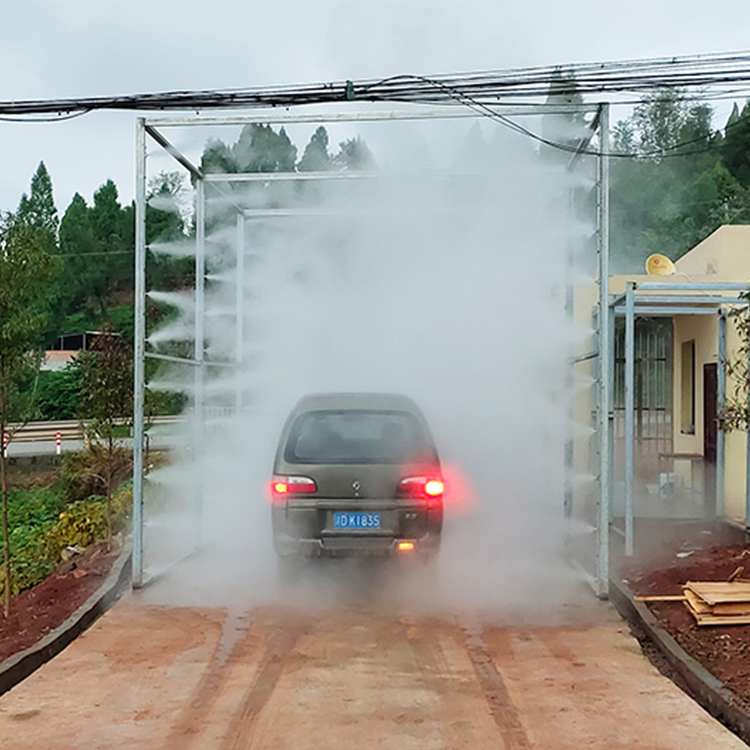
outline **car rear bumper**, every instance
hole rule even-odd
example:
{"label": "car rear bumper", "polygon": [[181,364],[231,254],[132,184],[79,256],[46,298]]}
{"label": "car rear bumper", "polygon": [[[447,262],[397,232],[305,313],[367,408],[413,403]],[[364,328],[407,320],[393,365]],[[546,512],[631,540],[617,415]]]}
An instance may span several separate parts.
{"label": "car rear bumper", "polygon": [[[278,534],[273,541],[277,554],[281,556],[325,557],[378,556],[390,556],[404,554],[415,554],[427,556],[436,554],[439,548],[439,534],[428,534],[419,538],[404,539],[381,535],[339,535],[320,538],[297,538],[284,534]],[[399,543],[408,542],[413,544],[413,548],[406,551],[399,550]]]}

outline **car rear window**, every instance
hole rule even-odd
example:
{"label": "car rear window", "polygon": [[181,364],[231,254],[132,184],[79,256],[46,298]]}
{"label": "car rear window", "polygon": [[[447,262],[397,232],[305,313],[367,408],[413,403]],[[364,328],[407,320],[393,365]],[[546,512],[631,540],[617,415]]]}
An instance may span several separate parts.
{"label": "car rear window", "polygon": [[399,463],[434,456],[434,449],[420,422],[408,412],[393,411],[346,410],[323,410],[304,413],[297,418],[292,427],[285,451],[285,460],[291,463],[334,464]]}

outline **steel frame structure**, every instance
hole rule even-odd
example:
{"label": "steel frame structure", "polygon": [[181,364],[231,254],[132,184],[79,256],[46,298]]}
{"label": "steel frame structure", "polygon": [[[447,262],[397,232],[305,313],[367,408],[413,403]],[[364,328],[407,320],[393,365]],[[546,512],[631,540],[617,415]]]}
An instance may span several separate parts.
{"label": "steel frame structure", "polygon": [[[723,282],[708,283],[659,281],[645,282],[628,281],[624,293],[610,296],[609,307],[610,344],[614,345],[614,316],[625,316],[625,529],[612,528],[625,538],[625,556],[633,557],[635,545],[634,520],[635,372],[634,340],[635,320],[639,315],[648,317],[688,315],[715,316],[718,320],[717,411],[720,415],[725,407],[727,375],[727,306],[748,305],[737,296],[748,289],[746,284]],[[724,502],[726,436],[722,429],[717,432],[716,518],[723,516]],[[746,490],[745,527],[750,529],[750,442],[749,438],[746,460],[747,479]]]}
{"label": "steel frame structure", "polygon": [[[206,187],[227,181],[357,179],[365,176],[357,173],[205,174],[164,136],[162,129],[187,126],[308,123],[313,124],[468,118],[478,119],[488,115],[458,106],[423,106],[404,109],[356,112],[300,113],[274,110],[245,114],[137,118],[136,130],[135,330],[134,402],[133,557],[132,586],[138,589],[148,582],[144,576],[144,530],[145,362],[148,357],[194,367],[194,410],[199,416],[203,408],[205,368],[215,366],[233,367],[241,365],[244,315],[242,289],[238,283],[236,303],[236,354],[234,362],[218,362],[207,359],[205,348],[205,296],[206,244],[205,227]],[[146,351],[146,263],[147,143],[149,138],[190,174],[196,186],[195,233],[195,291],[194,356],[188,359]],[[574,113],[593,114],[588,132],[571,158],[567,168],[572,171],[596,135],[598,139],[596,190],[597,281],[598,285],[596,344],[593,353],[570,357],[570,369],[576,362],[597,359],[599,373],[613,373],[613,339],[611,326],[600,322],[610,320],[609,279],[609,104],[605,103],[570,105],[531,104],[512,107],[492,106],[492,112],[502,117]],[[598,597],[607,597],[609,574],[609,525],[612,481],[611,466],[613,413],[610,377],[598,377],[596,392],[596,431],[598,438],[599,495],[597,517],[596,570],[587,574]],[[238,206],[237,227],[237,265],[241,270],[244,254],[246,210]],[[195,447],[202,445],[202,418],[196,421]],[[572,473],[572,456],[566,447],[566,470]],[[241,397],[238,387],[236,398],[239,405]],[[570,292],[565,301],[573,300]],[[566,515],[570,507],[566,500]],[[567,310],[572,314],[572,303]]]}

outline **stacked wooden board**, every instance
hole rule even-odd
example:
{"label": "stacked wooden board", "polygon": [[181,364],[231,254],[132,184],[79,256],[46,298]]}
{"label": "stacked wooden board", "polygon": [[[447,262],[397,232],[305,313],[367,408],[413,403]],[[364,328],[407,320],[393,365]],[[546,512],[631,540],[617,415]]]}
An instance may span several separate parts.
{"label": "stacked wooden board", "polygon": [[698,625],[745,625],[750,624],[750,582],[732,582],[689,582],[684,585],[683,589],[685,605],[694,617]]}

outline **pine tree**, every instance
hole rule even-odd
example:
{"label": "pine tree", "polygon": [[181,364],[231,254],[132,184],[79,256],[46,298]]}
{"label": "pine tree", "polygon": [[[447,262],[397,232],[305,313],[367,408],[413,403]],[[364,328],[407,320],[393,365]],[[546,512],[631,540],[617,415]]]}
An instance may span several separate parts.
{"label": "pine tree", "polygon": [[321,126],[316,129],[311,138],[298,165],[299,172],[326,171],[332,169],[332,158],[328,151],[329,143],[329,138],[325,127]]}
{"label": "pine tree", "polygon": [[724,162],[731,173],[743,187],[750,188],[750,99],[740,112],[739,107],[735,104],[725,128],[724,141],[722,147],[722,155]]}
{"label": "pine tree", "polygon": [[58,233],[58,216],[54,201],[51,178],[43,161],[41,161],[31,180],[30,195],[22,195],[16,215],[17,219],[35,227],[43,229],[49,233],[52,243],[56,244]]}
{"label": "pine tree", "polygon": [[343,170],[360,171],[375,169],[376,165],[375,159],[365,141],[361,137],[357,137],[340,142],[339,147],[339,151],[334,158],[334,163],[338,168]]}

